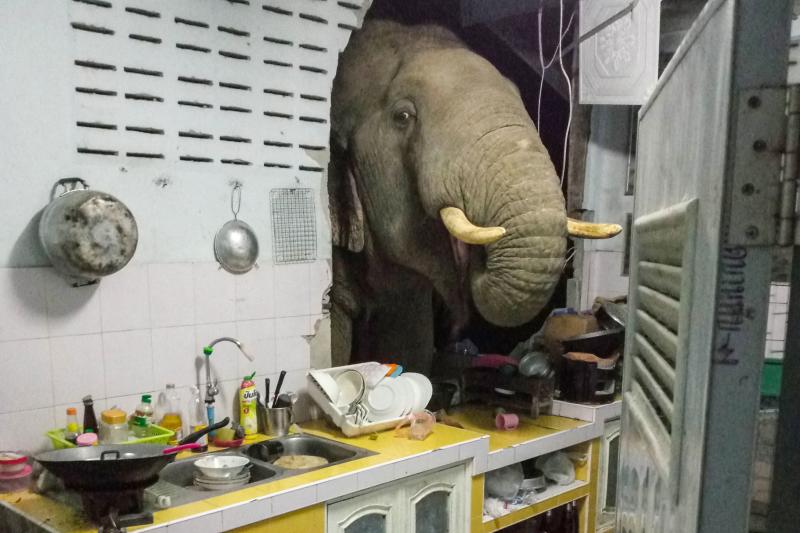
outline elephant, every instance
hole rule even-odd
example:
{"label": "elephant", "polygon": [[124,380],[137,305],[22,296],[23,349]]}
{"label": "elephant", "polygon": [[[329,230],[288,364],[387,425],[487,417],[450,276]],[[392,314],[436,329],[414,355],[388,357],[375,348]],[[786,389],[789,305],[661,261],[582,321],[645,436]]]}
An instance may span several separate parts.
{"label": "elephant", "polygon": [[[487,321],[503,327],[526,323],[546,305],[563,269],[569,223],[558,175],[523,104],[517,87],[449,30],[433,25],[408,26],[388,20],[367,20],[342,53],[331,96],[331,153],[328,182],[333,250],[333,282],[330,294],[332,361],[336,366],[349,363],[352,356],[400,363],[408,370],[429,372],[434,352],[434,300],[446,309],[454,334],[468,322],[471,304]],[[570,233],[581,236],[608,236],[610,229],[570,220]]]}

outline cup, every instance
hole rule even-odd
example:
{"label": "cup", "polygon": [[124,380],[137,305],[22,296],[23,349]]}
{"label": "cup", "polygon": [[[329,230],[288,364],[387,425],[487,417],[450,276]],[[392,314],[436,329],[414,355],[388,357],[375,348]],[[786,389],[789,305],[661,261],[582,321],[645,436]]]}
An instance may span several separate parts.
{"label": "cup", "polygon": [[498,413],[495,419],[495,423],[497,428],[503,430],[508,430],[515,429],[519,424],[519,419],[516,414],[508,413]]}
{"label": "cup", "polygon": [[266,408],[266,425],[265,427],[268,435],[276,437],[285,436],[288,432],[293,420],[292,409],[289,407],[282,407],[280,408]]}

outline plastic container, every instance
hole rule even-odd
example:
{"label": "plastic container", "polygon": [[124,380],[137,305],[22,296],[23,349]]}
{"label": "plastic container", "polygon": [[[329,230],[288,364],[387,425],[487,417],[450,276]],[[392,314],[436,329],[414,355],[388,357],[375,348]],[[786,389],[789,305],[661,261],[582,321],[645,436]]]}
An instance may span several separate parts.
{"label": "plastic container", "polygon": [[76,440],[77,447],[94,446],[98,444],[98,435],[92,432],[84,433],[78,436]]}
{"label": "plastic container", "polygon": [[93,406],[93,401],[91,395],[87,395],[82,399],[84,406],[83,429],[84,432],[91,430],[95,433],[98,433],[99,428]]}
{"label": "plastic container", "polygon": [[77,421],[77,410],[72,407],[66,409],[66,425],[64,433],[64,438],[70,442],[75,443],[77,436],[81,433],[80,428]]}
{"label": "plastic container", "polygon": [[147,436],[147,430],[150,425],[146,417],[140,416],[135,416],[133,420],[133,424],[131,428],[134,438],[142,438]]}
{"label": "plastic container", "polygon": [[11,474],[0,474],[0,492],[15,492],[28,489],[32,481],[32,466],[28,464],[24,464],[22,469],[18,472]]}
{"label": "plastic container", "polygon": [[258,432],[257,401],[256,384],[252,381],[255,373],[244,377],[239,390],[239,424],[244,428],[246,440],[252,439]]}
{"label": "plastic container", "polygon": [[118,444],[123,443],[129,440],[129,430],[126,413],[115,407],[102,411],[99,435],[100,442],[103,444]]}
{"label": "plastic container", "polygon": [[25,467],[27,463],[27,456],[14,452],[0,452],[0,476],[5,475],[12,475],[20,473]]}

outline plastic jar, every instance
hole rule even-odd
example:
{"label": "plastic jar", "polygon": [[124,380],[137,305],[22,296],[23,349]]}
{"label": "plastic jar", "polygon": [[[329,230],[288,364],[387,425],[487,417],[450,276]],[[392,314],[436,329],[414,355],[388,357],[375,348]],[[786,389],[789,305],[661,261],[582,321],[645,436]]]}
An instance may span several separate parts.
{"label": "plastic jar", "polygon": [[102,411],[99,432],[99,439],[102,444],[114,444],[123,443],[129,440],[129,428],[127,422],[127,416],[125,412],[117,408],[113,408]]}

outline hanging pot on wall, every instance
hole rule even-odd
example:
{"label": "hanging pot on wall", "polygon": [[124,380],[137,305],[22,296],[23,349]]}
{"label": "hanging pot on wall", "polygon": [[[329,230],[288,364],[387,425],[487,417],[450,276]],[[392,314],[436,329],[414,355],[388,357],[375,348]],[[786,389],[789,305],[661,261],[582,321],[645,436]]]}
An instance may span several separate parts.
{"label": "hanging pot on wall", "polygon": [[53,198],[43,212],[39,225],[39,237],[44,249],[54,268],[77,284],[90,283],[121,270],[133,257],[138,241],[138,229],[133,215],[126,205],[110,194],[89,189],[88,185],[82,178],[67,178],[57,181],[53,189]]}

